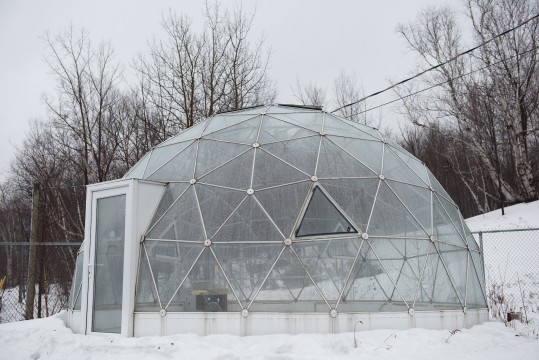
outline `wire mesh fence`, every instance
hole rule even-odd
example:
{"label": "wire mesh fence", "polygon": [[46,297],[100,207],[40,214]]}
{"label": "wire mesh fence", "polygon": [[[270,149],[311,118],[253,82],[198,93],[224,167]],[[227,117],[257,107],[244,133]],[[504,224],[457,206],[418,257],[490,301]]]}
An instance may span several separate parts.
{"label": "wire mesh fence", "polygon": [[[67,308],[70,289],[77,252],[81,244],[68,242],[62,243],[37,243],[32,245],[28,242],[0,242],[0,323],[10,322],[33,318],[37,318],[49,316]],[[30,284],[34,282],[34,291],[32,295]]]}
{"label": "wire mesh fence", "polygon": [[[81,243],[75,242],[53,243],[38,243],[34,246],[27,242],[0,242],[0,323],[23,320],[31,317],[35,318],[49,316],[67,308],[70,289],[77,253]],[[526,229],[496,230],[474,232],[473,234],[482,249],[485,272],[485,290],[491,316],[506,320],[508,313],[521,312],[524,321],[539,321],[539,228]],[[26,306],[29,296],[29,279],[33,272],[35,293],[33,306]],[[34,257],[32,253],[32,245],[35,250]]]}
{"label": "wire mesh fence", "polygon": [[532,321],[539,322],[539,228],[529,228],[527,229],[493,230],[476,232],[472,233],[482,248],[485,273],[485,290],[491,317],[502,319],[507,322],[509,313],[520,313],[523,321],[527,322]]}

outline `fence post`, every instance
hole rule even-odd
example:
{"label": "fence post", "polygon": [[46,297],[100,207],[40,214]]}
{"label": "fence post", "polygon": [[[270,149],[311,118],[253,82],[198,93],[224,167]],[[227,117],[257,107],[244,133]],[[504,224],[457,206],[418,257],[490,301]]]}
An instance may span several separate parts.
{"label": "fence post", "polygon": [[28,271],[28,279],[27,292],[25,318],[28,320],[33,318],[35,295],[35,281],[36,259],[36,248],[38,229],[38,211],[39,205],[40,187],[38,183],[34,183],[33,187],[31,221],[31,230],[29,254]]}
{"label": "fence post", "polygon": [[[483,232],[480,231],[479,234],[480,249],[481,255],[481,262],[483,274],[483,282],[486,288],[486,280],[485,267],[484,255],[483,236]],[[487,291],[485,287],[484,291],[486,292]]]}

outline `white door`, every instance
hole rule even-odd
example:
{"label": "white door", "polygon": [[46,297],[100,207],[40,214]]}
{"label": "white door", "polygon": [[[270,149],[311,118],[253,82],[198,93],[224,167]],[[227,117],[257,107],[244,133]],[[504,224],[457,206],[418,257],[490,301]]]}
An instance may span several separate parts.
{"label": "white door", "polygon": [[92,196],[92,206],[89,267],[88,276],[88,296],[86,332],[122,333],[122,310],[125,236],[126,232],[126,188],[120,188],[95,192]]}

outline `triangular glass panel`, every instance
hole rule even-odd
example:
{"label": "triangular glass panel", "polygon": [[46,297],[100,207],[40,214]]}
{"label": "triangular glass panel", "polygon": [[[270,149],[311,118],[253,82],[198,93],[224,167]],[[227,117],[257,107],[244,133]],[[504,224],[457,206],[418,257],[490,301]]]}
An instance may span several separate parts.
{"label": "triangular glass panel", "polygon": [[149,159],[151,155],[151,152],[149,152],[141,158],[123,177],[124,179],[129,178],[143,178],[143,175]]}
{"label": "triangular glass panel", "polygon": [[485,293],[485,277],[484,272],[483,265],[480,253],[477,251],[470,251],[471,259],[472,259],[472,263],[475,269],[475,273],[477,274],[481,288],[482,288],[483,293]]}
{"label": "triangular glass panel", "polygon": [[[205,247],[201,244],[176,242],[152,241],[146,240],[144,244],[149,261],[152,273],[157,287],[157,291],[163,308],[170,302],[174,294],[186,276],[189,270],[199,255]],[[178,306],[179,299],[175,296],[174,306]]]}
{"label": "triangular glass panel", "polygon": [[464,240],[466,244],[465,237],[460,215],[457,206],[449,202],[443,197],[436,194],[434,195],[445,210],[452,222],[458,232]]}
{"label": "triangular glass panel", "polygon": [[379,179],[332,179],[328,180],[319,180],[324,189],[353,221],[363,233],[365,231],[374,201],[375,196],[379,183]]}
{"label": "triangular glass panel", "polygon": [[263,145],[264,150],[274,155],[280,159],[310,175],[314,175],[315,171],[320,140],[320,136],[315,136],[299,139],[286,141]]}
{"label": "triangular glass panel", "polygon": [[349,280],[345,287],[341,301],[343,306],[349,305],[355,302],[380,302],[385,303],[389,300],[394,288],[391,280],[385,272],[380,262],[374,253],[367,241],[364,241],[361,246],[360,252],[355,262],[351,271]]}
{"label": "triangular glass panel", "polygon": [[[186,148],[152,174],[146,177],[150,180],[166,182],[171,181],[187,181],[193,178],[194,174],[194,168],[196,153],[196,143],[194,143]],[[149,174],[148,168],[145,174]]]}
{"label": "triangular glass panel", "polygon": [[206,125],[208,121],[201,121],[193,126],[182,131],[177,135],[159,144],[159,146],[166,146],[186,141],[193,140],[200,136]]}
{"label": "triangular glass panel", "polygon": [[272,143],[278,141],[288,140],[313,135],[319,135],[315,132],[277,119],[271,116],[265,116],[262,121],[261,129],[258,141],[261,144]]}
{"label": "triangular glass panel", "polygon": [[370,168],[374,174],[382,174],[382,153],[383,143],[380,141],[365,141],[352,138],[336,136],[328,136],[329,139],[343,149],[344,149],[363,164]]}
{"label": "triangular glass panel", "polygon": [[249,189],[251,185],[252,168],[254,155],[254,149],[246,152],[224,165],[212,171],[199,179],[200,182],[203,183],[245,190]]}
{"label": "triangular glass panel", "polygon": [[449,202],[454,204],[454,203],[450,196],[439,182],[430,171],[430,170],[427,169],[432,189],[438,194],[444,197]]}
{"label": "triangular glass panel", "polygon": [[187,189],[189,185],[188,183],[169,183],[166,187],[155,212],[151,222],[150,221],[150,226],[156,223],[170,207],[180,196]]}
{"label": "triangular glass panel", "polygon": [[360,242],[357,238],[355,239],[341,239],[318,241],[311,241],[294,244],[294,248],[299,257],[325,298],[334,306],[338,301],[340,295],[343,290],[347,276],[353,266],[356,255],[359,250]]}
{"label": "triangular glass panel", "polygon": [[437,241],[436,244],[439,254],[441,257],[449,275],[461,301],[464,302],[466,285],[466,268],[467,264],[468,250],[464,249]]}
{"label": "triangular glass panel", "polygon": [[284,238],[279,231],[260,207],[253,196],[248,196],[241,204],[233,214],[216,233],[212,239],[213,242],[282,242]]}
{"label": "triangular glass panel", "polygon": [[406,165],[404,161],[398,156],[395,153],[390,146],[385,146],[383,168],[382,174],[384,175],[386,179],[401,181],[402,182],[419,186],[426,188],[428,188],[428,184]]}
{"label": "triangular glass panel", "polygon": [[145,247],[146,241],[141,248],[141,253],[139,261],[139,266],[135,299],[135,311],[146,312],[157,312],[161,309],[154,282],[146,254]]}
{"label": "triangular glass panel", "polygon": [[420,276],[423,269],[426,255],[430,244],[430,240],[400,239],[388,239],[378,238],[371,241],[371,244],[376,252],[384,268],[396,285],[395,289],[392,291],[390,299],[396,302],[402,301],[403,298],[411,306],[415,298],[420,279]]}
{"label": "triangular glass panel", "polygon": [[209,120],[210,122],[204,131],[203,136],[204,138],[208,135],[220,130],[233,126],[237,125],[244,121],[252,119],[258,116],[257,114],[253,114],[251,113],[247,114],[243,113],[237,113],[235,114],[232,113],[228,114],[220,114],[213,117]]}
{"label": "triangular glass panel", "polygon": [[376,174],[371,170],[337,146],[326,138],[323,137],[320,151],[316,176],[320,178],[360,177],[378,177],[379,174]]}
{"label": "triangular glass panel", "polygon": [[266,312],[329,312],[328,306],[310,279],[307,273],[290,247],[286,247],[276,263],[250,308],[251,311]]}
{"label": "triangular glass panel", "polygon": [[208,238],[211,238],[228,217],[233,213],[236,208],[245,197],[248,196],[245,192],[232,190],[218,187],[196,184],[195,188]]}
{"label": "triangular glass panel", "polygon": [[278,185],[281,185],[298,181],[309,180],[309,176],[297,170],[261,149],[256,151],[252,188],[256,190]]}
{"label": "triangular glass panel", "polygon": [[224,164],[240,154],[251,148],[250,146],[235,144],[226,142],[206,140],[199,140],[195,177],[198,178],[204,175],[210,171]]}
{"label": "triangular glass panel", "polygon": [[418,293],[415,301],[414,308],[418,310],[432,310],[435,303],[443,304],[448,308],[461,308],[461,304],[447,273],[434,246],[430,246],[429,253],[425,266],[425,267],[420,284]]}
{"label": "triangular glass panel", "polygon": [[373,210],[367,230],[368,235],[399,237],[418,238],[428,238],[427,232],[421,226],[406,208],[385,182],[381,181],[375,204]]}
{"label": "triangular glass panel", "polygon": [[466,296],[466,306],[469,308],[486,308],[487,306],[481,285],[479,280],[478,275],[475,270],[474,264],[472,258],[470,251],[468,257],[468,269],[467,273]]}
{"label": "triangular glass panel", "polygon": [[385,138],[377,129],[367,125],[362,124],[362,123],[351,121],[347,121],[347,123],[365,133],[378,140],[385,140]]}
{"label": "triangular glass panel", "polygon": [[298,217],[301,209],[309,192],[311,182],[302,182],[299,183],[276,187],[267,190],[257,191],[254,195],[268,214],[286,237],[289,238],[292,236],[293,228]]}
{"label": "triangular glass panel", "polygon": [[222,266],[225,273],[240,300],[246,308],[261,286],[282,248],[282,244],[270,244],[264,243],[252,244],[248,243],[238,244],[215,243],[212,247],[216,257]]}
{"label": "triangular glass panel", "polygon": [[324,132],[328,135],[342,136],[366,140],[380,140],[364,132],[353,126],[346,121],[342,119],[334,117],[329,114],[325,114],[324,123]]}
{"label": "triangular glass panel", "polygon": [[431,184],[428,177],[427,170],[426,166],[417,159],[410,154],[394,147],[393,149],[395,152],[402,160],[405,163],[422,179],[425,184]]}
{"label": "triangular glass panel", "polygon": [[296,126],[302,127],[315,132],[318,133],[322,130],[322,124],[323,112],[292,112],[288,114],[281,113],[279,114],[272,114],[272,117],[289,123]]}
{"label": "triangular glass panel", "polygon": [[248,144],[251,145],[257,141],[257,137],[259,130],[260,120],[261,116],[254,118],[226,128],[220,130],[209,134],[204,136],[205,139],[213,139],[217,140],[230,141],[236,143]]}
{"label": "triangular glass panel", "polygon": [[221,269],[222,264],[217,263],[214,255],[208,246],[202,253],[192,268],[185,281],[174,300],[178,302],[182,307],[179,311],[196,312],[232,312],[241,310],[237,299],[229,285]]}
{"label": "triangular glass panel", "polygon": [[465,247],[467,246],[467,244],[460,232],[459,232],[446,212],[444,208],[438,199],[438,195],[434,195],[432,203],[433,211],[433,235],[439,240],[446,243],[451,244],[458,246]]}
{"label": "triangular glass panel", "polygon": [[152,150],[149,160],[144,173],[144,178],[147,178],[153,174],[154,172],[172,159],[194,142],[189,141],[170,145],[157,147]]}
{"label": "triangular glass panel", "polygon": [[391,138],[387,136],[383,136],[382,140],[391,146],[392,150],[397,151],[399,151],[405,153],[407,152],[403,147],[394,140]]}
{"label": "triangular glass panel", "polygon": [[191,241],[204,241],[206,238],[194,190],[191,186],[180,198],[156,223],[151,225],[149,231],[146,236],[147,239],[182,240]]}
{"label": "triangular glass panel", "polygon": [[438,270],[439,260],[437,252],[433,244],[429,243],[425,256],[419,256],[418,261],[423,268],[420,275],[421,277],[418,287],[413,306],[417,309],[428,309],[432,308],[433,302],[433,289],[435,284],[436,274]]}
{"label": "triangular glass panel", "polygon": [[387,185],[390,187],[422,226],[426,230],[430,231],[432,227],[431,222],[431,190],[426,188],[406,184],[390,180],[386,180]]}
{"label": "triangular glass panel", "polygon": [[302,237],[328,235],[347,234],[351,235],[358,232],[348,220],[330,200],[318,186],[314,188],[312,196],[300,222],[295,235],[298,238]]}
{"label": "triangular glass panel", "polygon": [[459,213],[460,218],[461,222],[463,225],[465,236],[466,241],[470,249],[478,251],[480,251],[478,236],[477,234],[477,237],[472,234],[466,223],[462,217],[463,216]]}

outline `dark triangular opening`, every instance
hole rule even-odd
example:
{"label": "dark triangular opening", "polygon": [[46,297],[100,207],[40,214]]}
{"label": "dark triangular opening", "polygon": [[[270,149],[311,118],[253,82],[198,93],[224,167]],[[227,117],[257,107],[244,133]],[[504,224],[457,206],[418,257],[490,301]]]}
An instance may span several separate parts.
{"label": "dark triangular opening", "polygon": [[317,186],[313,189],[313,193],[296,233],[296,237],[318,236],[325,235],[359,233],[349,221],[330,200],[326,194]]}

